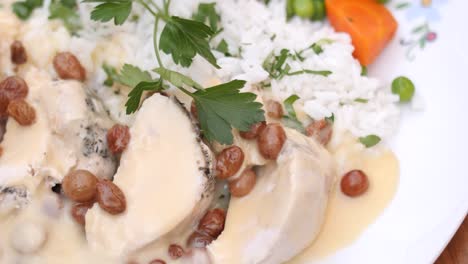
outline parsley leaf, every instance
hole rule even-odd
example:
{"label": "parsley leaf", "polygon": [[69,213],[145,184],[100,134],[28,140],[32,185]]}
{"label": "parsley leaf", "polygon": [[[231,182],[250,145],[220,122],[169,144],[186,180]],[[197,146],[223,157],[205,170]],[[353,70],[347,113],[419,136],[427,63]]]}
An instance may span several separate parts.
{"label": "parsley leaf", "polygon": [[107,78],[104,82],[103,84],[110,87],[113,86],[115,81],[119,81],[119,76],[117,71],[114,67],[110,66],[105,63],[102,66],[102,68],[105,72],[107,76]]}
{"label": "parsley leaf", "polygon": [[228,44],[223,38],[216,48],[216,50],[222,53],[226,56],[231,56],[230,52],[229,54],[229,49]]}
{"label": "parsley leaf", "polygon": [[160,36],[160,49],[167,54],[171,54],[175,63],[186,67],[190,66],[196,54],[199,54],[214,66],[219,69],[220,68],[217,64],[216,59],[212,53],[209,44],[209,38],[214,35],[214,31],[209,27],[202,23],[197,21],[185,19],[179,17],[173,16],[167,22]]}
{"label": "parsley leaf", "polygon": [[364,65],[362,65],[361,68],[361,76],[367,76],[368,72],[368,70],[366,66]]}
{"label": "parsley leaf", "polygon": [[305,133],[305,129],[303,125],[297,118],[296,112],[293,105],[296,101],[300,99],[299,96],[295,95],[291,95],[291,96],[286,99],[285,99],[283,103],[285,108],[288,115],[283,117],[282,119],[282,123],[286,126],[291,128],[297,130],[302,133]]}
{"label": "parsley leaf", "polygon": [[289,58],[302,60],[301,54],[303,51],[300,52],[293,56],[288,49],[282,49],[279,55],[275,56],[272,52],[265,60],[262,65],[264,69],[268,72],[271,78],[276,79],[281,79],[285,76],[291,76],[303,74],[309,74],[325,76],[326,77],[333,72],[326,70],[319,71],[315,70],[305,69],[293,72],[291,72],[291,66],[285,61]]}
{"label": "parsley leaf", "polygon": [[120,74],[118,78],[118,82],[122,83],[122,84],[132,88],[137,86],[140,82],[152,82],[153,80],[149,72],[145,71],[142,70],[135,66],[129,64],[125,64],[122,69]]}
{"label": "parsley leaf", "polygon": [[193,14],[192,19],[200,22],[205,23],[208,19],[209,25],[214,32],[218,32],[218,25],[221,19],[215,8],[216,3],[200,3],[198,7],[198,8],[197,12]]}
{"label": "parsley leaf", "polygon": [[354,101],[356,102],[365,104],[366,103],[370,100],[362,98],[356,98]]}
{"label": "parsley leaf", "polygon": [[230,82],[195,92],[192,96],[195,102],[198,112],[201,128],[206,138],[210,141],[217,141],[222,144],[232,144],[233,138],[231,131],[233,126],[241,131],[246,131],[250,129],[251,125],[265,120],[264,113],[261,103],[255,101],[257,96],[252,93],[240,93],[240,89],[245,85],[246,81],[235,80]]}
{"label": "parsley leaf", "polygon": [[334,123],[335,119],[335,116],[333,112],[332,115],[329,117],[325,117],[325,121],[326,120],[331,123]]}
{"label": "parsley leaf", "polygon": [[320,75],[326,77],[333,73],[332,72],[327,70],[322,71],[318,71],[314,70],[304,69],[299,71],[288,73],[285,75],[292,76],[296,75],[305,74]]}
{"label": "parsley leaf", "polygon": [[298,96],[294,94],[287,98],[283,103],[287,112],[289,116],[296,118],[297,118],[295,110],[293,105],[296,101],[300,99],[299,96]]}
{"label": "parsley leaf", "polygon": [[73,8],[77,7],[77,0],[62,0],[60,1],[62,5],[67,6],[65,7]]}
{"label": "parsley leaf", "polygon": [[126,103],[126,112],[127,114],[131,114],[137,111],[140,104],[141,98],[144,92],[147,91],[161,91],[165,89],[165,88],[161,79],[158,80],[149,82],[141,82],[135,86],[135,87],[128,95],[129,99]]}
{"label": "parsley leaf", "polygon": [[97,6],[94,9],[91,13],[91,19],[96,21],[107,22],[114,19],[114,25],[122,25],[130,15],[132,8],[132,0],[85,0],[82,2],[87,2],[102,3]]}
{"label": "parsley leaf", "polygon": [[279,55],[275,56],[273,53],[268,56],[265,60],[262,65],[265,70],[269,73],[270,77],[276,79],[280,79],[290,71],[290,66],[286,62],[287,58],[291,55],[289,50],[287,49],[282,49]]}
{"label": "parsley leaf", "polygon": [[153,70],[161,76],[161,78],[166,80],[173,84],[174,86],[179,87],[183,87],[184,85],[195,88],[195,89],[199,90],[203,89],[201,85],[200,85],[190,78],[180,73],[166,69],[167,68],[158,68]]}
{"label": "parsley leaf", "polygon": [[326,38],[319,40],[308,47],[298,52],[296,52],[296,55],[299,59],[301,61],[305,60],[302,56],[305,51],[310,50],[310,49],[314,51],[314,53],[318,55],[322,53],[323,52],[323,48],[322,46],[324,45],[333,43],[333,40]]}
{"label": "parsley leaf", "polygon": [[298,119],[289,117],[290,116],[284,116],[281,120],[284,126],[294,129],[298,131],[303,134],[307,133],[306,132],[305,128],[301,122]]}
{"label": "parsley leaf", "polygon": [[43,0],[27,0],[23,1],[20,1],[13,3],[12,7],[12,11],[17,15],[17,17],[21,19],[21,20],[25,20],[29,18],[34,10],[35,9],[41,7],[43,4]]}
{"label": "parsley leaf", "polygon": [[359,140],[362,144],[368,148],[372,147],[378,144],[381,140],[381,138],[376,135],[369,135],[365,137],[360,137]]}
{"label": "parsley leaf", "polygon": [[63,0],[59,1],[54,1],[50,4],[49,9],[50,14],[49,19],[60,19],[69,32],[74,33],[81,28],[81,23],[79,14],[73,9],[76,7],[76,3],[72,0]]}

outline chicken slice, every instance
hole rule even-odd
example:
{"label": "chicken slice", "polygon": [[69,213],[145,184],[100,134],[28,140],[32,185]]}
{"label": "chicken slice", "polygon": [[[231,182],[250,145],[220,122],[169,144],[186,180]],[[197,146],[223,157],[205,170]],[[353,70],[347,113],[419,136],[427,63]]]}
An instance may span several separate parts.
{"label": "chicken slice", "polygon": [[323,221],[328,199],[328,195],[333,181],[334,174],[331,156],[321,145],[294,130],[286,128],[287,140],[276,163],[270,163],[258,170],[258,179],[256,185],[250,194],[242,198],[231,197],[224,232],[207,248],[214,264],[255,264],[260,263],[271,264],[282,263],[290,259],[301,251],[314,241],[319,232]]}
{"label": "chicken slice", "polygon": [[131,138],[129,145],[122,155],[120,166],[114,178],[114,183],[121,188],[126,197],[127,209],[122,215],[111,215],[102,210],[97,204],[86,214],[86,236],[91,248],[117,256],[126,255],[161,238],[177,229],[183,229],[188,226],[193,226],[202,215],[211,201],[214,183],[211,167],[211,152],[200,140],[198,130],[193,124],[186,111],[175,99],[156,94],[146,100],[136,116],[135,122],[130,130]]}
{"label": "chicken slice", "polygon": [[24,78],[30,89],[26,100],[35,108],[37,121],[31,126],[21,126],[12,118],[8,119],[3,140],[1,144],[4,152],[0,159],[0,212],[27,204],[30,196],[41,182],[45,180],[51,185],[61,182],[64,176],[73,168],[89,170],[99,177],[104,178],[111,178],[115,172],[117,165],[116,159],[109,153],[106,140],[106,133],[112,122],[99,113],[102,112],[86,92],[86,88],[81,83],[73,81],[53,81],[46,72],[32,67],[24,73]]}

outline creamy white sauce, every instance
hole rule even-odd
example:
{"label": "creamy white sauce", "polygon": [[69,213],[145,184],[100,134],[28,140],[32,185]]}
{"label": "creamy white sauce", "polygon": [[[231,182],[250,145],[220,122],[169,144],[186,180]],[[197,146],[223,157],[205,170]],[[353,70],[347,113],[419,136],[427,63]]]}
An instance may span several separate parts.
{"label": "creamy white sauce", "polygon": [[[75,223],[70,214],[70,204],[62,202],[55,193],[51,193],[47,186],[41,185],[28,206],[7,216],[0,217],[0,232],[2,235],[0,238],[0,263],[31,264],[60,264],[65,262],[73,264],[90,263],[114,264],[117,262],[106,257],[102,253],[89,251],[82,227]],[[24,239],[23,247],[26,248],[27,244],[37,238],[38,233],[42,233],[45,237],[44,241],[34,252],[27,254],[23,254],[13,247],[12,239]],[[17,231],[28,225],[32,225],[37,228],[36,232],[23,233]]]}
{"label": "creamy white sauce", "polygon": [[[354,137],[347,136],[340,145],[331,150],[338,165],[338,174],[337,183],[331,193],[326,214],[325,221],[320,234],[311,246],[288,263],[295,264],[304,263],[308,261],[321,259],[332,254],[345,247],[350,245],[359,238],[362,233],[377,219],[393,199],[397,190],[399,179],[399,163],[397,158],[390,150],[378,148],[371,150],[364,150],[362,145],[356,141]],[[349,171],[355,169],[359,169],[365,172],[369,179],[370,187],[364,195],[353,198],[348,197],[341,192],[339,182],[342,175]]]}

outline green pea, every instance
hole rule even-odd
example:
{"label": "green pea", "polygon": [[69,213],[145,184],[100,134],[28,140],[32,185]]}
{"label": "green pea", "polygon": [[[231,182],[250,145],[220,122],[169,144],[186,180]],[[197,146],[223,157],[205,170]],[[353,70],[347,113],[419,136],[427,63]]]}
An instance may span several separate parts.
{"label": "green pea", "polygon": [[314,6],[313,1],[309,0],[295,0],[294,3],[294,10],[296,15],[303,18],[311,18],[314,14]]}
{"label": "green pea", "polygon": [[399,95],[400,99],[400,102],[409,102],[412,98],[414,95],[415,91],[415,87],[411,80],[406,77],[402,76],[401,76],[397,78],[392,82],[392,93]]}
{"label": "green pea", "polygon": [[287,0],[286,8],[287,18],[288,20],[292,18],[294,15],[294,4],[295,0]]}

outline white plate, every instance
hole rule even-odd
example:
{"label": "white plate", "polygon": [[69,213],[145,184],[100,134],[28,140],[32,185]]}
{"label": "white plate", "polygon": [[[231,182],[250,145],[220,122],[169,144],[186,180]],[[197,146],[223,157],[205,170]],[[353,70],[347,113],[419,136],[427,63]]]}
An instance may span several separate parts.
{"label": "white plate", "polygon": [[[468,0],[432,0],[432,6],[424,8],[421,0],[392,0],[388,5],[392,9],[400,24],[399,30],[392,43],[378,60],[369,70],[369,75],[377,76],[387,82],[400,75],[408,76],[415,83],[417,91],[415,103],[425,105],[424,111],[417,112],[407,107],[403,111],[401,128],[392,145],[401,163],[400,185],[395,198],[378,220],[352,245],[319,262],[322,263],[362,263],[420,264],[433,263],[447,244],[467,214],[468,210],[468,42]],[[393,8],[401,3],[411,3],[407,8],[399,9]],[[416,32],[412,30],[427,22],[428,27]],[[419,39],[424,39],[424,49],[419,45]]]}

